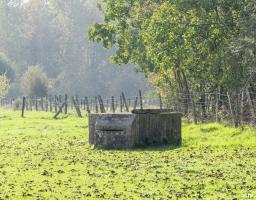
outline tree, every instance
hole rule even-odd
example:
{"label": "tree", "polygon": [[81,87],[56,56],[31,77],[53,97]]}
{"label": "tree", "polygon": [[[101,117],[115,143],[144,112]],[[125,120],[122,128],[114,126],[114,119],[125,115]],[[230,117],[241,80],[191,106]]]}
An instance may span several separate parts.
{"label": "tree", "polygon": [[43,71],[40,66],[36,65],[38,66],[29,66],[28,70],[22,75],[21,82],[21,88],[23,92],[25,95],[34,96],[43,97],[47,95],[49,90],[49,80],[46,75]]}
{"label": "tree", "polygon": [[5,54],[0,52],[0,75],[6,75],[8,79],[13,80],[14,80],[15,75],[14,68],[13,70],[14,66],[13,62],[5,55]]}
{"label": "tree", "polygon": [[7,93],[10,86],[10,82],[8,78],[7,79],[6,75],[0,75],[0,98],[4,97]]}
{"label": "tree", "polygon": [[[10,96],[16,96],[20,95],[20,89],[19,85],[21,75],[25,73],[28,67],[32,65],[39,65],[42,69],[52,81],[54,83],[52,92],[54,93],[84,96],[94,96],[100,94],[103,96],[112,95],[118,95],[123,91],[132,95],[140,88],[146,91],[146,82],[143,74],[137,75],[132,66],[119,69],[114,65],[108,62],[107,59],[111,52],[104,49],[99,45],[89,41],[85,34],[87,29],[93,22],[102,20],[102,15],[96,8],[97,1],[93,0],[80,0],[76,1],[64,0],[31,0],[27,1],[13,0],[0,1],[0,51],[5,52],[7,56],[17,64],[15,71],[16,76],[9,93]],[[130,75],[128,80],[123,78],[128,74]],[[113,87],[114,82],[120,87]],[[134,84],[138,87],[128,87]]]}
{"label": "tree", "polygon": [[[236,46],[234,41],[240,41],[242,33],[255,32],[252,27],[255,11],[254,0],[230,1],[213,0],[193,1],[188,0],[172,1],[164,0],[160,1],[136,0],[128,1],[120,0],[116,1],[110,0],[104,0],[101,8],[104,15],[104,21],[95,23],[89,31],[89,37],[92,41],[101,42],[105,48],[113,48],[116,50],[111,59],[118,64],[132,63],[138,65],[143,72],[147,73],[153,73],[159,76],[160,84],[164,79],[176,93],[176,88],[181,92],[189,93],[190,90],[201,92],[212,92],[219,87],[225,88],[225,91],[232,90],[238,90],[244,87],[244,82],[247,78],[246,74],[248,71],[247,67],[236,66],[237,63],[234,58],[230,59],[234,55],[230,49]],[[251,17],[250,24],[244,25],[249,15]],[[246,50],[251,51],[245,45],[240,50]],[[238,59],[240,59],[241,60],[245,59],[246,53]],[[254,41],[251,36],[250,41]],[[233,52],[237,52],[238,48]]]}

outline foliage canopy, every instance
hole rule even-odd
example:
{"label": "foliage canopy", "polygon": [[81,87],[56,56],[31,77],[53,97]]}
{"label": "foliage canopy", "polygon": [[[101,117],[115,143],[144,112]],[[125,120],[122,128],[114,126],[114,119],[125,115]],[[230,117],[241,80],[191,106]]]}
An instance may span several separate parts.
{"label": "foliage canopy", "polygon": [[255,82],[255,32],[256,26],[255,22],[256,8],[255,0],[230,1],[214,0],[193,1],[187,0],[176,0],[172,1],[164,0],[160,1],[138,0],[132,0],[128,1],[122,0],[115,1],[111,0],[104,0],[100,7],[104,15],[104,21],[101,23],[95,23],[89,31],[89,38],[93,41],[98,42],[102,42],[104,47],[116,49],[115,54],[110,58],[116,63],[121,64],[132,63],[137,65],[143,71],[147,74],[153,74],[156,78],[156,85],[168,84],[174,92],[181,91],[189,93],[192,91],[205,92],[211,92],[216,90],[216,88],[220,88],[225,92],[237,91],[250,86]]}

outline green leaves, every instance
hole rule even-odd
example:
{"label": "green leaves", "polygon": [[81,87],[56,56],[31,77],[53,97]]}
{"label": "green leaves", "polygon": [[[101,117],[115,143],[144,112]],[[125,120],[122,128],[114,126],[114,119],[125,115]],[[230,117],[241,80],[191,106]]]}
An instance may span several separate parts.
{"label": "green leaves", "polygon": [[[256,12],[251,0],[243,1],[223,1],[219,0],[205,1],[192,1],[188,0],[176,1],[149,1],[145,0],[123,1],[104,0],[104,9],[103,13],[105,17],[105,22],[98,28],[96,24],[93,28],[97,30],[92,35],[91,40],[99,42],[103,42],[104,46],[108,48],[114,47],[116,52],[111,61],[121,64],[132,63],[138,65],[147,75],[151,73],[155,76],[164,77],[174,77],[169,80],[171,90],[176,90],[173,83],[179,82],[179,91],[191,91],[204,92],[199,88],[205,88],[206,91],[211,92],[216,89],[216,86],[221,86],[226,90],[240,89],[245,86],[248,77],[253,77],[251,71],[246,65],[252,66],[254,54],[250,51],[251,45],[242,44],[237,41],[241,41],[241,34],[250,35],[243,31],[248,30],[251,35],[253,21],[252,19]],[[232,52],[240,52],[240,57],[235,57],[233,53],[228,50],[231,48],[235,51]],[[182,71],[183,77],[179,80],[175,72]],[[245,18],[252,20],[250,25],[244,26]],[[102,26],[107,26],[111,24],[111,29],[103,29]],[[185,89],[180,85],[188,85],[189,87]],[[156,84],[165,87],[161,82]],[[172,75],[166,73],[167,69]],[[235,73],[238,69],[241,73]]]}

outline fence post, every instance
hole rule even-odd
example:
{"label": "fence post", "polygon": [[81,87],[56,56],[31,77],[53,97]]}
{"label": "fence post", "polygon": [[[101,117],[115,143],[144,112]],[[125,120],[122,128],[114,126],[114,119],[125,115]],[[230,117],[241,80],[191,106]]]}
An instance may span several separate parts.
{"label": "fence post", "polygon": [[89,104],[88,97],[85,97],[85,101],[87,112],[88,113],[90,114],[90,108]]}
{"label": "fence post", "polygon": [[100,107],[101,113],[106,113],[105,107],[104,106],[103,101],[101,97],[102,96],[98,96],[98,100]]}
{"label": "fence post", "polygon": [[32,101],[32,97],[30,95],[29,100],[29,106],[31,112],[33,109]]}
{"label": "fence post", "polygon": [[50,95],[49,98],[50,110],[51,113],[52,111],[52,95]]}
{"label": "fence post", "polygon": [[78,95],[76,95],[75,98],[76,106],[78,106],[80,110],[80,105],[78,98],[79,99]]}
{"label": "fence post", "polygon": [[48,100],[48,96],[46,96],[45,99],[45,111],[48,112],[49,104]]}
{"label": "fence post", "polygon": [[124,104],[126,108],[126,112],[129,112],[129,107],[126,101],[125,95],[122,91],[122,96]]}
{"label": "fence post", "polygon": [[86,96],[83,101],[83,110],[86,110]]}
{"label": "fence post", "polygon": [[132,99],[128,98],[128,106],[130,109],[131,105],[131,100]]}
{"label": "fence post", "polygon": [[44,106],[43,97],[40,98],[41,107],[41,111],[45,110],[44,109]]}
{"label": "fence post", "polygon": [[140,109],[143,110],[143,105],[142,94],[141,90],[139,90],[139,94],[140,102]]}
{"label": "fence post", "polygon": [[65,102],[59,107],[59,111],[57,111],[53,118],[56,119],[57,119],[58,115],[62,112],[63,107],[65,106]]}
{"label": "fence post", "polygon": [[120,112],[123,112],[123,105],[122,96],[120,96]]}
{"label": "fence post", "polygon": [[97,114],[98,112],[98,99],[99,98],[95,97],[95,110]]}
{"label": "fence post", "polygon": [[134,103],[133,111],[134,110],[136,110],[138,101],[138,97],[136,97]]}
{"label": "fence post", "polygon": [[21,117],[24,118],[24,113],[26,101],[26,97],[24,96],[23,95],[22,104],[22,112]]}
{"label": "fence post", "polygon": [[111,102],[112,112],[115,113],[115,103],[114,96],[111,97]]}
{"label": "fence post", "polygon": [[77,113],[78,117],[82,118],[81,111],[80,112],[79,102],[77,101],[78,100],[73,97],[72,98],[73,104]]}
{"label": "fence post", "polygon": [[68,97],[66,93],[65,95],[64,99],[65,97],[65,103],[64,101],[65,104],[64,109],[64,113],[67,114],[68,108]]}
{"label": "fence post", "polygon": [[54,99],[54,105],[55,113],[59,112],[58,111],[57,108],[57,96],[55,94]]}
{"label": "fence post", "polygon": [[35,97],[35,103],[36,111],[38,111],[38,99],[36,95]]}
{"label": "fence post", "polygon": [[[63,96],[59,95],[58,100],[58,108],[61,107],[62,103],[62,97]],[[65,107],[62,107],[60,111],[63,112],[63,108]],[[65,103],[65,102],[64,101],[64,103]]]}

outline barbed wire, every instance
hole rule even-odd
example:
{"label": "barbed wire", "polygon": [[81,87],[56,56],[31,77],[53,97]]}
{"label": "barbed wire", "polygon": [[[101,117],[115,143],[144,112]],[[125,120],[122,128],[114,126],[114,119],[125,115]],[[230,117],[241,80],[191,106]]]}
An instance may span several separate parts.
{"label": "barbed wire", "polygon": [[[191,120],[202,121],[218,120],[237,121],[240,123],[252,123],[256,125],[256,100],[254,96],[256,93],[250,92],[248,98],[248,93],[242,91],[237,94],[232,94],[217,92],[212,92],[204,93],[200,92],[186,93],[176,93],[176,95],[171,97],[161,97],[161,95],[152,97],[143,95],[123,97],[122,95],[116,97],[112,96],[103,98],[99,96],[96,97],[81,97],[75,96],[74,98],[77,104],[80,108],[82,110],[93,112],[100,112],[100,105],[98,99],[100,97],[104,108],[105,108],[106,112],[114,112],[113,107],[116,112],[126,112],[126,105],[129,111],[143,107],[143,109],[170,109],[170,110],[183,113],[183,116]],[[26,97],[26,109],[31,110],[35,109],[38,111],[50,111],[55,112],[59,109],[61,102],[66,101],[68,109],[74,109],[74,103],[71,98],[64,95],[50,95],[46,97]],[[20,110],[21,101],[22,97],[16,98],[0,98],[0,107],[14,107]],[[142,102],[143,106],[140,105]]]}

